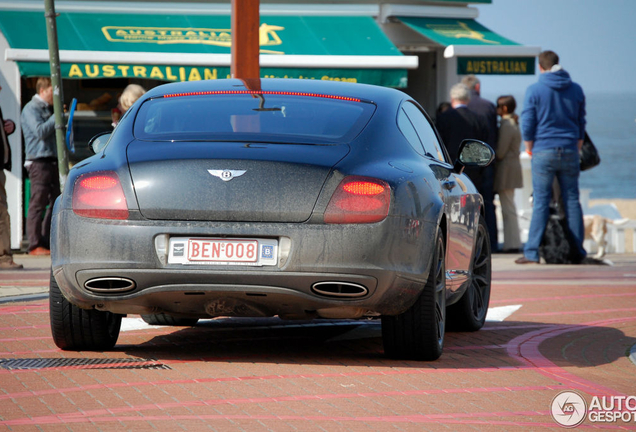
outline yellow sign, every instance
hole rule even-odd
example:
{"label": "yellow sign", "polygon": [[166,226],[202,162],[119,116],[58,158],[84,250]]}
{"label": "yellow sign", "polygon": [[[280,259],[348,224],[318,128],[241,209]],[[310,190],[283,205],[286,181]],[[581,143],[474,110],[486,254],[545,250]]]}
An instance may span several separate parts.
{"label": "yellow sign", "polygon": [[[226,78],[231,78],[229,67],[212,68],[208,67],[182,66],[114,64],[77,63],[64,64],[61,69],[63,77],[74,79],[99,78],[142,78],[155,79],[163,81],[187,81],[212,80]],[[326,75],[324,70],[318,69],[311,71],[281,69],[280,71],[264,70],[263,78],[286,78],[339,81],[357,83],[358,79],[355,73],[351,76],[343,76],[336,73],[332,75]]]}
{"label": "yellow sign", "polygon": [[428,28],[444,37],[454,39],[463,39],[461,38],[476,40],[488,44],[502,44],[499,42],[485,39],[485,35],[482,33],[470,28],[468,24],[457,20],[457,24],[427,24],[427,28]]}
{"label": "yellow sign", "polygon": [[[190,28],[168,27],[110,26],[104,26],[102,31],[108,41],[112,42],[135,43],[180,44],[201,44],[231,48],[231,29]],[[260,47],[281,45],[282,41],[277,32],[284,30],[284,27],[270,25],[263,23],[259,28],[259,43]],[[264,53],[284,54],[284,52],[268,50],[260,50]]]}
{"label": "yellow sign", "polygon": [[218,68],[177,67],[173,66],[159,66],[96,64],[70,64],[69,69],[66,75],[69,78],[115,78],[124,77],[147,78],[168,81],[192,81],[214,79],[218,78]]}

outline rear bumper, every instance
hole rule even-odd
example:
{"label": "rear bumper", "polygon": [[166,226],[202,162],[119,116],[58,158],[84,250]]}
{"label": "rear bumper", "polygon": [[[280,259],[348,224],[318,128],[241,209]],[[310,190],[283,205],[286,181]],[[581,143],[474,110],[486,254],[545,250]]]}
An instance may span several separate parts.
{"label": "rear bumper", "polygon": [[[416,300],[427,277],[432,240],[436,229],[434,224],[423,222],[418,230],[412,230],[412,221],[391,217],[377,224],[355,225],[178,222],[146,221],[107,221],[82,218],[69,211],[61,211],[54,215],[52,235],[52,264],[55,277],[65,297],[79,307],[106,310],[118,313],[154,313],[163,312],[192,317],[227,316],[276,316],[305,318],[315,316],[354,318],[369,312],[391,315],[403,312]],[[163,264],[155,248],[155,236],[166,234],[171,236],[275,238],[287,238],[290,242],[289,255],[275,267],[253,267],[202,265],[190,266]],[[333,298],[315,292],[311,287],[318,282],[352,283],[367,288],[367,294],[354,298]],[[87,281],[103,277],[118,277],[134,281],[134,288],[126,292],[93,292],[85,287]]]}

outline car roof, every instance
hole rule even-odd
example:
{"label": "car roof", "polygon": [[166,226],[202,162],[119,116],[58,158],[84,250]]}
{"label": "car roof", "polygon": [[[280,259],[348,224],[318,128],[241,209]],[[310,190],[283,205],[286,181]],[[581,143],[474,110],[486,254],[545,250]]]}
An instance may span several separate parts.
{"label": "car roof", "polygon": [[[395,103],[409,96],[398,90],[390,88],[371,85],[320,80],[292,79],[266,79],[260,79],[260,89],[266,91],[327,94],[337,96],[357,98],[373,102],[381,105]],[[220,79],[216,80],[195,81],[174,83],[157,86],[146,93],[141,99],[155,98],[170,94],[174,94],[215,91],[250,90],[242,79]]]}

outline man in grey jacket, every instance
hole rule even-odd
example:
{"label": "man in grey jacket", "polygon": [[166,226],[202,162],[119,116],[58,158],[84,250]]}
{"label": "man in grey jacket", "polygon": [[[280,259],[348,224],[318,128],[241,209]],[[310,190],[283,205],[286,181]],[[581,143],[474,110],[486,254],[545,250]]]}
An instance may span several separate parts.
{"label": "man in grey jacket", "polygon": [[[38,78],[36,85],[36,94],[24,107],[21,117],[22,129],[25,141],[26,160],[25,165],[31,181],[31,188],[27,222],[27,232],[29,243],[28,252],[32,255],[49,255],[50,230],[53,205],[56,199],[60,194],[60,187],[55,134],[55,122],[52,109],[53,99],[53,90],[50,78]],[[42,212],[46,212],[43,219]]]}

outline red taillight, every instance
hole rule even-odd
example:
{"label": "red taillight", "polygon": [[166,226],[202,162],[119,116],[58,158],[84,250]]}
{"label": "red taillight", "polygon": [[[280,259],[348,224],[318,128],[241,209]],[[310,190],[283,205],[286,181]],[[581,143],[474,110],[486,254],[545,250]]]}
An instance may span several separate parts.
{"label": "red taillight", "polygon": [[343,188],[345,192],[352,193],[350,194],[356,195],[373,196],[378,195],[384,192],[385,188],[382,184],[377,183],[368,181],[352,181],[352,182],[344,184]]}
{"label": "red taillight", "polygon": [[337,224],[370,223],[378,222],[386,218],[389,211],[391,196],[390,187],[386,182],[372,178],[353,176],[349,176],[342,181],[333,195],[329,203],[325,212],[324,219],[326,223]]}
{"label": "red taillight", "polygon": [[126,199],[118,177],[116,173],[109,171],[95,173],[82,175],[76,181],[74,187],[72,201],[73,211],[80,216],[92,218],[115,219],[127,219],[129,215]]}

